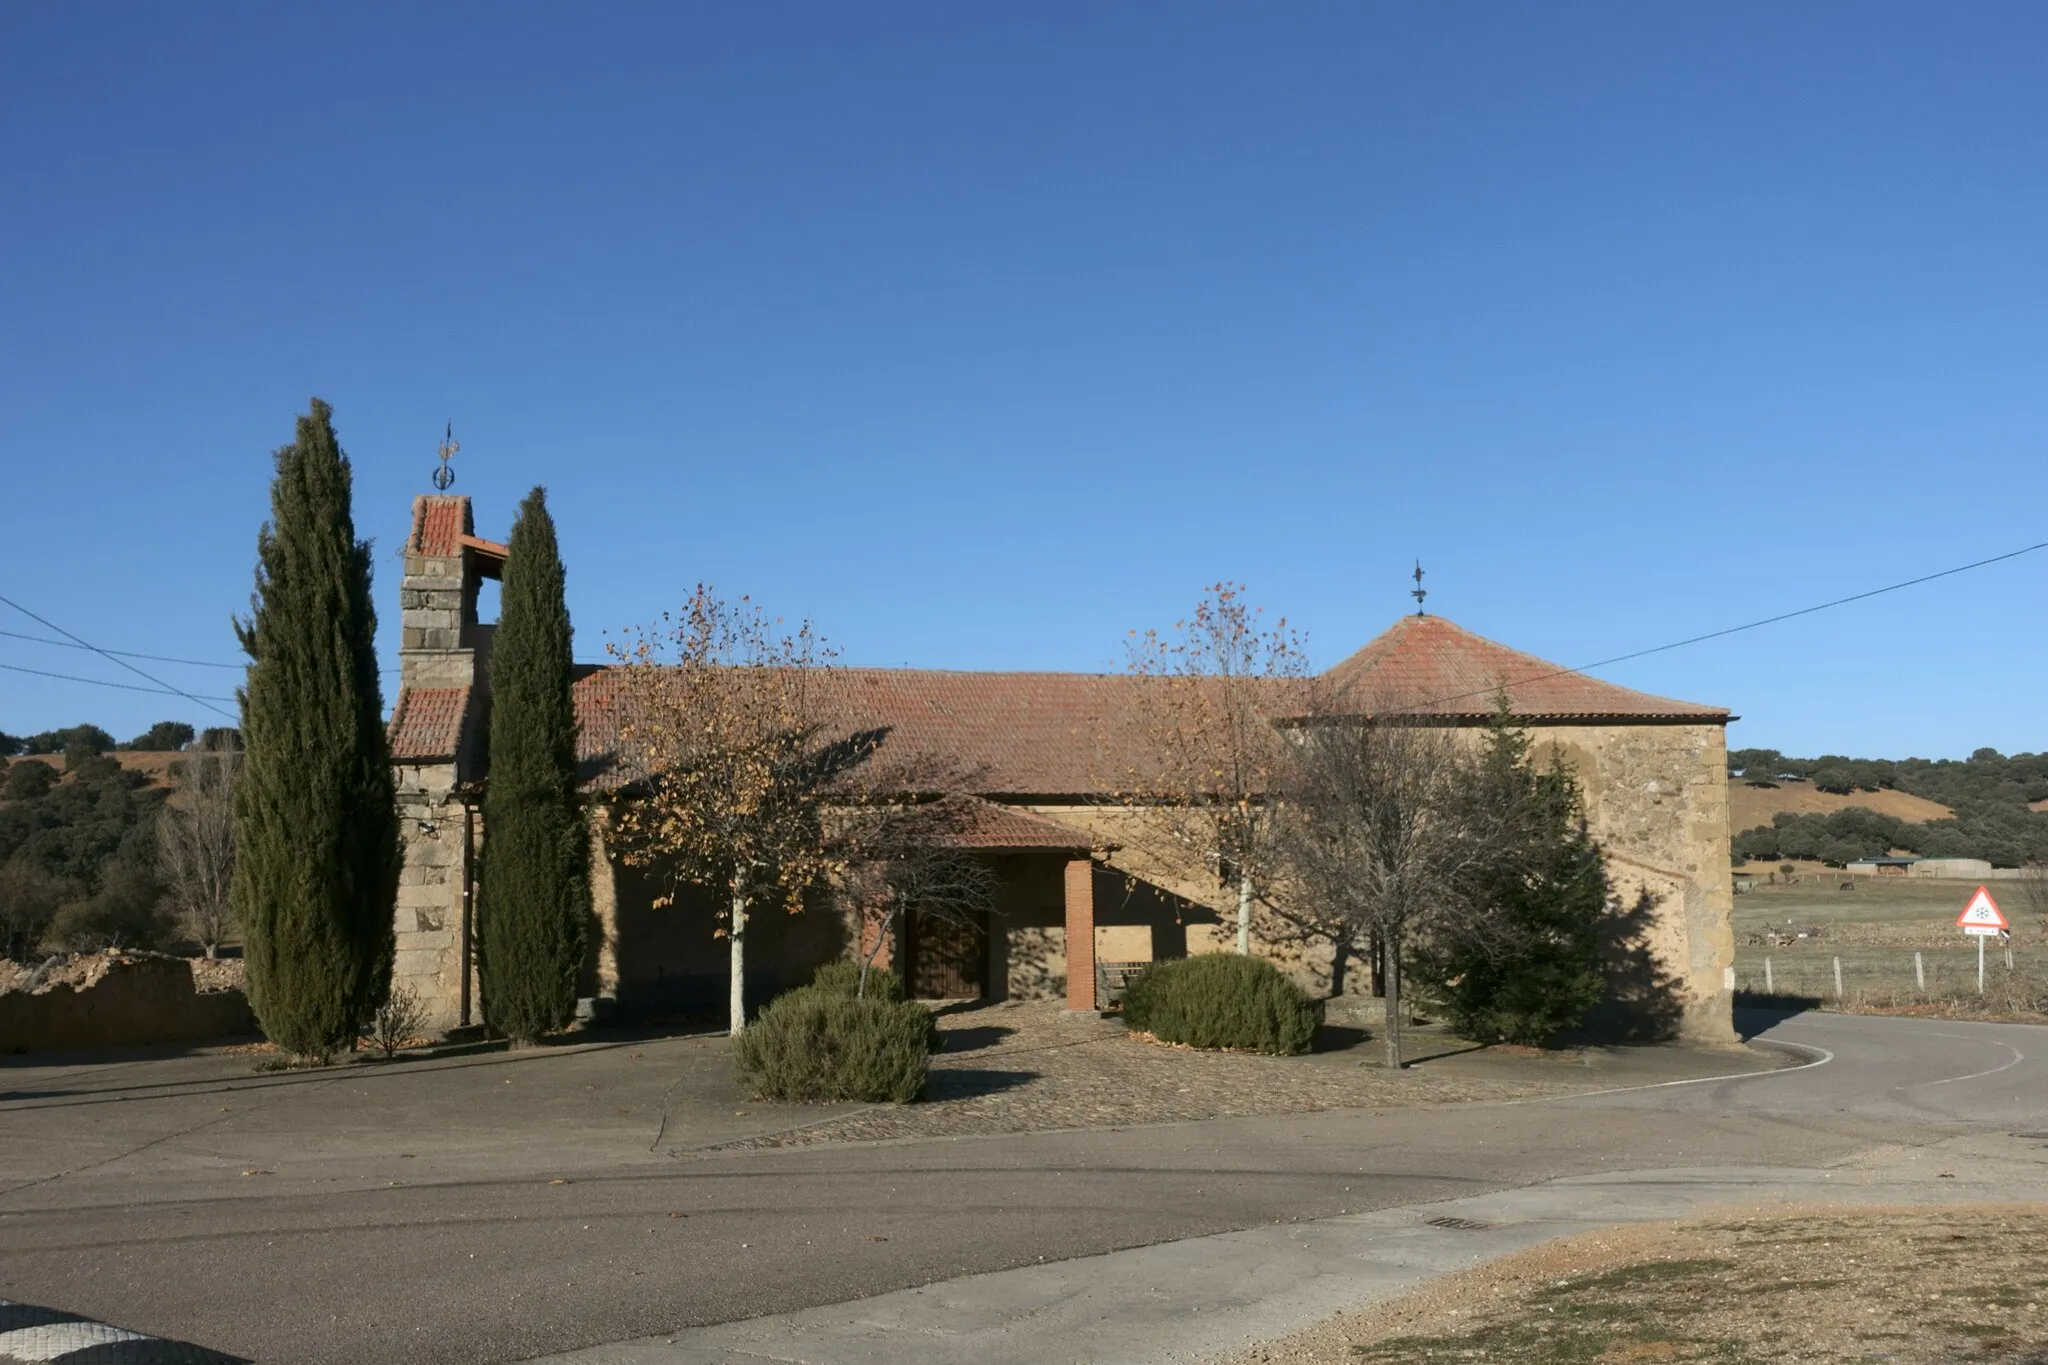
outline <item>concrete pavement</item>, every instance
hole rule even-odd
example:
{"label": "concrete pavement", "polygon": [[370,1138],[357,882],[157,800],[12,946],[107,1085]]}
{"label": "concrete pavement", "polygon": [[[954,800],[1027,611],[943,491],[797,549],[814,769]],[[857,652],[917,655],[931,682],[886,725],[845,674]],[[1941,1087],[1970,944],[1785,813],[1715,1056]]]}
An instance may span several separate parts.
{"label": "concrete pavement", "polygon": [[1874,1145],[1831,1164],[1788,1167],[1739,1164],[1574,1176],[1467,1197],[1187,1239],[1053,1264],[949,1280],[849,1303],[693,1329],[546,1357],[554,1365],[936,1365],[966,1359],[993,1365],[1115,1361],[1122,1365],[1194,1361],[1247,1343],[1275,1338],[1406,1292],[1433,1278],[1546,1241],[1619,1224],[1680,1218],[1709,1209],[1760,1209],[1814,1203],[1882,1205],[2048,1199],[2048,1133],[2012,1134],[2000,1125],[2041,1121],[2048,1095],[2039,1061],[2042,1031],[1983,1025],[1928,1027],[1918,1022],[1811,1016],[1772,1031],[1807,1050],[1809,1061],[1795,1070],[1724,1081],[1667,1083],[1535,1105],[1709,1113],[1734,1108],[1770,1113],[1780,1123],[1845,1115],[1918,1126],[1931,1116],[1957,1127],[1946,1138]]}
{"label": "concrete pavement", "polygon": [[[39,1098],[0,1101],[0,1292],[265,1361],[508,1361],[631,1341],[644,1352],[694,1328],[727,1334],[677,1343],[701,1351],[753,1350],[778,1332],[802,1333],[802,1359],[864,1359],[820,1354],[823,1321],[884,1321],[918,1289],[963,1323],[1048,1353],[1015,1359],[1094,1359],[1080,1318],[1062,1328],[1037,1305],[1061,1296],[1046,1274],[1082,1277],[1125,1306],[1153,1297],[1164,1317],[1194,1317],[1188,1299],[1242,1302],[1240,1322],[1215,1321],[1218,1347],[1319,1314],[1329,1298],[1223,1292],[1175,1259],[1272,1262],[1275,1286],[1364,1284],[1367,1244],[1391,1247],[1426,1269],[1433,1238],[1456,1257],[1637,1208],[1676,1170],[1690,1189],[1792,1191],[1889,1154],[1888,1199],[1917,1155],[1933,1161],[1959,1141],[2006,1142],[2001,1130],[2046,1123],[2036,1030],[1804,1015],[1772,1033],[1836,1053],[1813,1070],[1534,1103],[1334,1112],[1165,1126],[756,1152],[664,1156],[661,1069],[687,1065],[672,1044],[629,1045],[585,1065],[603,1073],[588,1092],[538,1080],[560,1058],[528,1053],[452,1076],[334,1073],[332,1079],[193,1075],[172,1095],[43,1070]],[[1572,1216],[1501,1213],[1488,1230],[1416,1229],[1415,1207],[1538,1187],[1568,1192]],[[1286,1258],[1291,1248],[1333,1257],[1334,1273]]]}

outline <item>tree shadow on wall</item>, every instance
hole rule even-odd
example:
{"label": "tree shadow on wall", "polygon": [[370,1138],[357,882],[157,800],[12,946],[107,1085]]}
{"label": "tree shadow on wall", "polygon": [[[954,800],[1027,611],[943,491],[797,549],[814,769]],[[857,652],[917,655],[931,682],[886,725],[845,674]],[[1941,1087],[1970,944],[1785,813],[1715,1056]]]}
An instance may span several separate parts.
{"label": "tree shadow on wall", "polygon": [[1571,1035],[1588,1039],[1643,1042],[1666,1041],[1677,1035],[1683,1014],[1682,983],[1652,952],[1650,938],[1661,900],[1646,888],[1607,917],[1602,934],[1602,957],[1606,994]]}

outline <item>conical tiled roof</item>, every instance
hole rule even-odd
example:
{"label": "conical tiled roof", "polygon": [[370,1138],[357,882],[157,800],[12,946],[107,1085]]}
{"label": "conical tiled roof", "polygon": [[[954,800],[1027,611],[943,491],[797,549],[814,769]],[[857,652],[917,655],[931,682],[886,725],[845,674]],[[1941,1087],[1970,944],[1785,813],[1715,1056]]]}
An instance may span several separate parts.
{"label": "conical tiled roof", "polygon": [[1668,699],[1607,683],[1485,639],[1439,616],[1407,616],[1323,676],[1335,698],[1353,700],[1365,712],[1397,711],[1444,717],[1479,718],[1491,715],[1503,690],[1516,717],[1532,720],[1696,721],[1713,724],[1731,719],[1727,709]]}

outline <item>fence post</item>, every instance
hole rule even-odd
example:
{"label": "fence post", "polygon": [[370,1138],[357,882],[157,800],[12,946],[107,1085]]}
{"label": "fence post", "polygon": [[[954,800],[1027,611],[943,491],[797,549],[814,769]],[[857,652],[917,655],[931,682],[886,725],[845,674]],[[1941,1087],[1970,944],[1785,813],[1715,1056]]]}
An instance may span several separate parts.
{"label": "fence post", "polygon": [[1775,995],[1775,990],[1772,961],[1767,954],[1764,961],[1766,981],[1766,994]]}
{"label": "fence post", "polygon": [[1835,956],[1833,960],[1833,968],[1835,996],[1838,1002],[1842,1000],[1844,995],[1843,986],[1841,964],[1839,956]]}
{"label": "fence post", "polygon": [[1922,953],[1916,949],[1914,955],[1917,989],[1924,995],[1926,989],[1926,983]]}

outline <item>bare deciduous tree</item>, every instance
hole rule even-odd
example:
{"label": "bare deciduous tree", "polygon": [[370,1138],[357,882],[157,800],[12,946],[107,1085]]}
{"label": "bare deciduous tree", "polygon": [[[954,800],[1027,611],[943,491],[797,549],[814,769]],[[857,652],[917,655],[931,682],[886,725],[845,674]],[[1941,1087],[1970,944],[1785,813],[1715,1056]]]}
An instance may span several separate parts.
{"label": "bare deciduous tree", "polygon": [[1417,934],[1481,912],[1474,902],[1474,874],[1489,855],[1490,842],[1471,794],[1477,779],[1474,754],[1448,729],[1391,709],[1324,705],[1292,730],[1277,839],[1292,897],[1339,932],[1376,937],[1384,947],[1386,1023],[1383,1036],[1387,1066],[1401,1068],[1401,957],[1402,944]]}
{"label": "bare deciduous tree", "polygon": [[714,888],[724,893],[730,953],[730,1032],[745,1029],[745,943],[749,911],[763,901],[796,913],[809,889],[843,872],[845,863],[825,824],[832,778],[845,764],[831,753],[818,674],[832,659],[806,623],[785,635],[748,598],[727,602],[701,583],[680,614],[610,647],[623,675],[621,762],[630,784],[608,828],[628,863],[665,872],[672,880],[657,904],[673,904],[679,882]]}
{"label": "bare deciduous tree", "polygon": [[888,780],[875,797],[856,802],[840,817],[840,844],[845,865],[836,889],[859,923],[860,993],[865,995],[869,974],[884,948],[902,944],[905,923],[910,912],[964,924],[979,923],[996,910],[998,880],[993,869],[966,846],[977,812],[973,797],[957,794],[920,800],[913,785]]}
{"label": "bare deciduous tree", "polygon": [[2027,910],[2039,920],[2048,920],[2048,862],[2036,859],[2023,864],[2020,877],[2022,898]]}
{"label": "bare deciduous tree", "polygon": [[241,764],[241,750],[224,735],[211,735],[181,760],[182,779],[174,799],[159,812],[157,820],[157,873],[172,909],[186,931],[211,959],[237,926],[229,898],[235,855],[233,795]]}
{"label": "bare deciduous tree", "polygon": [[1210,586],[1192,614],[1164,634],[1148,630],[1131,642],[1129,670],[1143,682],[1136,696],[1141,754],[1120,780],[1119,800],[1145,809],[1146,818],[1130,827],[1135,837],[1153,836],[1168,847],[1156,851],[1175,861],[1195,860],[1236,895],[1236,952],[1249,955],[1253,912],[1273,871],[1271,790],[1285,747],[1273,724],[1276,704],[1293,698],[1280,684],[1305,677],[1308,662],[1299,636],[1281,619],[1268,628],[1261,624],[1261,609],[1246,604],[1243,585],[1225,582]]}

